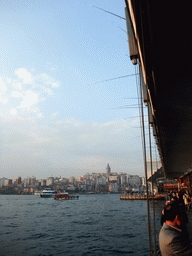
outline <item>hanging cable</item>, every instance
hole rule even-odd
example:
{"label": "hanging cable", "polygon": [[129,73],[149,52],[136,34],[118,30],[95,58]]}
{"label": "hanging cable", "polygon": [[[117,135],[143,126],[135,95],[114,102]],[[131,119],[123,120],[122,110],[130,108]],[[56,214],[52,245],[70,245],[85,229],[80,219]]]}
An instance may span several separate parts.
{"label": "hanging cable", "polygon": [[156,235],[155,220],[155,211],[154,196],[154,191],[153,176],[153,170],[152,155],[151,137],[151,132],[149,120],[150,114],[149,112],[150,110],[148,106],[148,121],[149,137],[149,141],[150,155],[150,159],[151,175],[151,179],[152,187],[151,185],[152,194],[152,198],[153,214],[153,227],[154,243],[154,250],[156,256]]}
{"label": "hanging cable", "polygon": [[144,118],[143,101],[142,89],[141,86],[142,86],[141,81],[142,81],[141,77],[142,73],[140,67],[140,62],[139,64],[139,75],[140,73],[139,79],[139,83],[137,83],[137,85],[138,97],[140,93],[140,103],[139,101],[140,107],[141,124],[142,130],[142,136],[141,134],[143,141],[142,139],[143,149],[144,164],[145,174],[146,184],[147,202],[147,209],[148,223],[148,227],[149,243],[149,247],[150,255],[152,255],[152,251],[151,236],[151,232],[150,217],[149,200],[148,183],[147,178],[148,180],[147,173],[147,168],[146,151],[146,146],[145,131]]}

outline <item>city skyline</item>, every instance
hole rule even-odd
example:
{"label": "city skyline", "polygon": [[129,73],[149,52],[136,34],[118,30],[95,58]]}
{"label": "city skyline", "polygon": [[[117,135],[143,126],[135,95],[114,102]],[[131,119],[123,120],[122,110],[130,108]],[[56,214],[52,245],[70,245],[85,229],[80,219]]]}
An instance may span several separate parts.
{"label": "city skyline", "polygon": [[[129,58],[128,46],[125,20],[93,7],[93,1],[55,1],[43,2],[26,0],[22,2],[15,0],[14,4],[10,1],[1,6],[0,16],[2,35],[0,44],[1,48],[0,87],[0,101],[1,149],[0,164],[1,176],[34,176],[39,177],[59,175],[69,177],[73,175],[77,176],[85,173],[101,171],[109,161],[113,170],[120,172],[127,172],[144,176],[144,169],[137,92],[136,73],[138,73]],[[98,1],[97,5],[101,8],[124,17],[125,2],[108,1]]]}
{"label": "city skyline", "polygon": [[126,173],[122,173],[112,172],[108,163],[106,168],[105,173],[89,173],[76,177],[72,176],[68,178],[59,176],[55,177],[49,177],[42,179],[36,179],[36,177],[16,177],[13,179],[2,177],[4,178],[0,178],[0,193],[3,194],[38,194],[42,189],[46,188],[50,189],[51,188],[57,191],[64,191],[89,193],[98,192],[100,193],[105,192],[117,193],[126,190],[126,189],[135,191],[136,190],[141,190],[145,189],[145,178],[137,175],[131,175]]}
{"label": "city skyline", "polygon": [[[76,178],[83,177],[87,175],[91,175],[96,174],[101,175],[105,174],[106,176],[106,168],[100,172],[101,171],[95,172],[88,172],[81,175],[77,175],[65,176],[58,174],[54,176],[55,175],[52,175],[44,177],[40,177],[32,175],[33,176],[24,176],[26,177],[18,176],[11,177],[5,176],[0,176],[0,179],[5,178],[14,180],[15,179],[19,178],[23,179],[34,178],[39,180],[43,179],[52,178],[64,178],[69,179],[73,177]],[[135,173],[136,174],[131,174],[125,171],[126,172],[117,172],[114,171],[110,172],[110,175],[113,176],[115,174],[122,175],[126,175],[135,176],[144,177],[144,173],[143,176],[141,176]],[[111,170],[111,167],[110,168]]]}

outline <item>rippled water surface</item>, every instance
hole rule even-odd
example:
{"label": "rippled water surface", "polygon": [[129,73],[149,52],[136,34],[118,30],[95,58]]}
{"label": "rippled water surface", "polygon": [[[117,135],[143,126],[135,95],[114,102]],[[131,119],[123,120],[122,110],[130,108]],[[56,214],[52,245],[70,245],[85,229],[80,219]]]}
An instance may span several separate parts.
{"label": "rippled water surface", "polygon": [[[72,255],[130,255],[149,255],[148,248],[148,239],[147,220],[146,201],[125,201],[119,200],[120,196],[116,194],[101,194],[99,195],[80,195],[79,200],[74,200],[56,201],[52,198],[40,198],[36,196],[6,195],[0,195],[0,209],[1,213],[0,218],[1,222],[0,229],[0,255]],[[158,202],[156,205],[157,211],[156,216],[157,230],[159,229],[160,215],[164,202]]]}

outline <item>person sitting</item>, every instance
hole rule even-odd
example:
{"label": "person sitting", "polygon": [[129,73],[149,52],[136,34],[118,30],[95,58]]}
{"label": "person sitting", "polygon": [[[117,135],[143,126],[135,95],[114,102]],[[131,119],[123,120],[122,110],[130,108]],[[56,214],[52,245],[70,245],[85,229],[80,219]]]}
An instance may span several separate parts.
{"label": "person sitting", "polygon": [[164,222],[159,234],[159,245],[162,256],[169,256],[178,255],[187,256],[192,255],[192,246],[189,239],[189,235],[187,229],[186,224],[183,217],[183,211],[181,207],[178,203],[178,202],[173,201],[168,204],[164,207],[163,213],[165,222]]}

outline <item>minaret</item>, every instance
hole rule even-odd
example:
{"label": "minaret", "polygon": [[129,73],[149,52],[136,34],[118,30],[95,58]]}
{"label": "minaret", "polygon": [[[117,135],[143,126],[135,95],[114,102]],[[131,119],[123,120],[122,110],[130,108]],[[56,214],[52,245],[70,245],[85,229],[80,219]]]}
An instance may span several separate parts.
{"label": "minaret", "polygon": [[107,178],[107,182],[109,182],[109,178],[111,171],[111,169],[108,163],[106,169]]}

